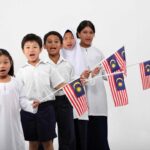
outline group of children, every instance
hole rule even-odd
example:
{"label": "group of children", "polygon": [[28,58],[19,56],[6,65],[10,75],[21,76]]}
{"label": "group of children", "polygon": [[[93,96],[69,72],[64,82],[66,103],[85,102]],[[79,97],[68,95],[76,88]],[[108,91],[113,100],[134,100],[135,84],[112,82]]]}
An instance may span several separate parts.
{"label": "group of children", "polygon": [[[13,61],[7,50],[0,49],[0,115],[2,126],[0,129],[0,147],[4,150],[24,150],[24,139],[29,142],[29,150],[36,150],[40,149],[49,150],[54,150],[53,145],[53,140],[56,136],[55,126],[57,121],[58,129],[58,140],[59,150],[109,150],[107,135],[107,101],[105,88],[102,78],[94,78],[98,73],[99,74],[104,74],[102,67],[95,67],[96,64],[101,61],[104,57],[101,51],[91,45],[95,34],[95,28],[92,22],[84,19],[77,28],[76,36],[69,28],[65,31],[63,36],[56,31],[51,31],[45,34],[43,41],[44,47],[48,52],[49,60],[47,61],[40,59],[40,54],[43,46],[41,38],[34,34],[27,34],[23,39],[21,45],[23,52],[27,59],[27,63],[19,69],[19,70],[14,78]],[[67,83],[74,80],[78,76],[84,84],[88,101],[89,110],[80,117],[77,116],[77,112],[73,108],[62,89],[53,94],[55,90],[62,88]],[[93,78],[92,82],[84,82],[89,78]],[[42,147],[38,148],[41,143]],[[77,39],[77,38],[79,38],[79,44]]]}

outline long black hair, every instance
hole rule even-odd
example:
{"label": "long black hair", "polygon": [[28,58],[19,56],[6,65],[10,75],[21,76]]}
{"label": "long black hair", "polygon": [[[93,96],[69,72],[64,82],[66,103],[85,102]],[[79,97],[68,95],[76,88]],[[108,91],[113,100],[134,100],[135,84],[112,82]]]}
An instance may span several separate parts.
{"label": "long black hair", "polygon": [[11,65],[10,69],[8,73],[10,76],[14,76],[14,64],[13,60],[11,56],[7,50],[3,49],[0,48],[0,56],[4,55],[9,58]]}

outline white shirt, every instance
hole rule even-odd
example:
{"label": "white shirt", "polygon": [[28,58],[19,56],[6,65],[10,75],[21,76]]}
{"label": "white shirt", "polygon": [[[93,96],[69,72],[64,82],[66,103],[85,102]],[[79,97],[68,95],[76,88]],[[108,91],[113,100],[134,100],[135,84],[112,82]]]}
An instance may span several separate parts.
{"label": "white shirt", "polygon": [[[93,80],[95,80],[95,84],[93,85],[89,84],[88,83],[86,87],[88,100],[89,108],[89,115],[92,116],[107,116],[107,100],[105,87],[103,82],[103,78],[97,78]],[[82,59],[86,61],[87,68],[92,69],[96,68],[95,67],[104,57],[102,53],[99,49],[93,47],[85,48],[81,47],[81,48],[83,55],[84,58]],[[101,75],[104,72],[100,72]]]}
{"label": "white shirt", "polygon": [[53,93],[54,90],[52,90],[60,84],[60,83],[64,82],[63,78],[60,75],[57,70],[52,67],[48,62],[41,61],[35,66],[28,64],[28,63],[21,68],[20,69],[17,74],[17,78],[21,80],[24,86],[26,94],[28,98],[28,99],[32,101],[32,100],[37,99],[41,101],[55,100],[55,97]]}
{"label": "white shirt", "polygon": [[33,109],[31,103],[26,99],[22,84],[12,77],[10,81],[6,83],[0,83],[0,149],[3,150],[25,150],[25,146],[23,133],[20,118],[20,110],[21,108],[25,110],[26,111],[33,112]]}
{"label": "white shirt", "polygon": [[[59,59],[56,64],[50,59],[49,58],[49,62],[54,68],[58,69],[57,70],[61,75],[63,79],[64,79],[66,83],[68,83],[74,80],[75,79],[73,67],[68,61],[61,56],[60,55]],[[64,95],[66,94],[62,91],[64,90],[61,90],[59,91],[54,95],[59,96]]]}

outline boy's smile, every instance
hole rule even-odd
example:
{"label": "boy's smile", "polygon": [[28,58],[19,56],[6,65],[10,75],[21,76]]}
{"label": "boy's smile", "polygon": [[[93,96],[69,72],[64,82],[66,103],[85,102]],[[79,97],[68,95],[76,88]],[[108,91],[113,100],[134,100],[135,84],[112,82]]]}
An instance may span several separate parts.
{"label": "boy's smile", "polygon": [[46,48],[49,55],[50,56],[55,56],[59,55],[59,52],[62,47],[62,45],[60,39],[55,35],[49,35],[47,39],[44,48],[45,46],[45,50]]}

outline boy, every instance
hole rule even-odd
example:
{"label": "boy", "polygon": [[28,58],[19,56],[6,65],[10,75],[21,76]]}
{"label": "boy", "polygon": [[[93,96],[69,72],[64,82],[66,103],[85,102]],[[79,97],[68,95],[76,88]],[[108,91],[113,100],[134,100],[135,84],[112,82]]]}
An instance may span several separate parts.
{"label": "boy", "polygon": [[[75,140],[74,129],[73,114],[73,110],[71,105],[69,101],[65,95],[63,91],[60,91],[56,93],[56,99],[54,103],[55,107],[56,119],[58,126],[58,136],[59,146],[59,150],[74,150],[75,148]],[[60,50],[62,47],[62,41],[63,41],[62,37],[59,33],[55,31],[52,31],[45,34],[44,39],[44,48],[47,50],[51,65],[52,65],[55,67],[65,80],[65,82],[69,82],[69,81],[73,80],[74,73],[73,70],[72,66],[62,57],[60,55]]]}
{"label": "boy", "polygon": [[42,48],[42,41],[40,37],[34,34],[27,34],[23,39],[21,45],[23,52],[26,57],[28,62],[18,71],[17,78],[18,78],[23,82],[24,86],[28,99],[32,101],[35,97],[40,100],[44,102],[39,105],[38,110],[36,114],[32,114],[25,111],[21,110],[21,120],[23,128],[25,139],[25,140],[29,141],[29,149],[32,150],[37,150],[38,148],[39,143],[43,143],[42,144],[45,150],[53,150],[53,145],[52,140],[56,137],[55,128],[55,115],[54,108],[53,104],[55,97],[53,94],[49,94],[53,91],[54,87],[56,89],[60,88],[63,84],[64,80],[60,77],[59,73],[48,63],[41,60],[40,60],[39,56],[41,52]]}

